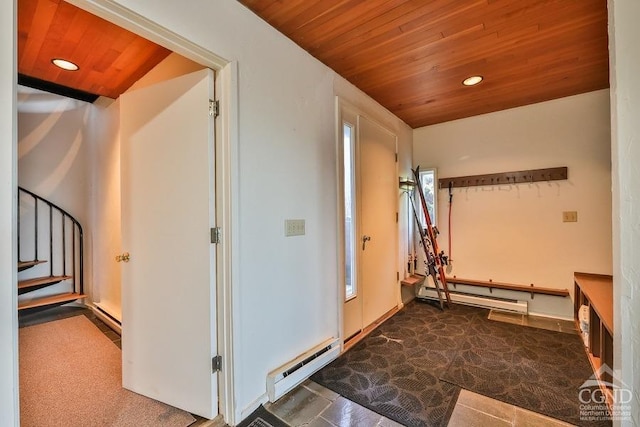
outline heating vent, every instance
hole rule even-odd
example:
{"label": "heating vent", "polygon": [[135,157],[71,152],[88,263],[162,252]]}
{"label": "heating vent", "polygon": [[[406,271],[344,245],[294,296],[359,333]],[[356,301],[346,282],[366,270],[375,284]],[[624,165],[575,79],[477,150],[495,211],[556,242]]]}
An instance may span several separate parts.
{"label": "heating vent", "polygon": [[[528,305],[526,301],[520,301],[509,299],[487,296],[454,291],[450,291],[450,295],[452,302],[467,305],[513,312],[527,314],[528,310]],[[435,288],[423,286],[419,289],[417,297],[423,299],[439,299]]]}
{"label": "heating vent", "polygon": [[267,376],[267,393],[270,401],[274,402],[298,385],[312,374],[333,360],[339,355],[340,350],[339,339],[333,338],[324,342],[313,348],[289,362],[270,372]]}
{"label": "heating vent", "polygon": [[119,334],[122,334],[122,330],[121,323],[115,316],[111,314],[109,309],[98,302],[97,302],[92,305],[89,305],[92,309],[95,315],[102,321]]}

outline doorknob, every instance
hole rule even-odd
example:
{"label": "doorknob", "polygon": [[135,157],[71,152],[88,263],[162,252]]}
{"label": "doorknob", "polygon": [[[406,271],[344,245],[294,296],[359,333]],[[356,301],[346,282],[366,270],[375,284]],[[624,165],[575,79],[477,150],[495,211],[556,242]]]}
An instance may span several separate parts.
{"label": "doorknob", "polygon": [[363,250],[365,250],[366,244],[366,242],[371,240],[371,237],[366,235],[363,235],[362,239],[363,245]]}
{"label": "doorknob", "polygon": [[130,254],[127,252],[124,253],[115,257],[115,258],[117,262],[129,262],[130,258]]}

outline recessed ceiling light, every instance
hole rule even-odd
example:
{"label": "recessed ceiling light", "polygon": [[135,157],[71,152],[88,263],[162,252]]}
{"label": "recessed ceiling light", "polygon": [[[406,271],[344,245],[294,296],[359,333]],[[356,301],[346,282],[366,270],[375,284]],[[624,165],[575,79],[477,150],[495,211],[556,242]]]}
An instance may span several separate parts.
{"label": "recessed ceiling light", "polygon": [[52,60],[53,64],[62,69],[69,71],[75,71],[79,69],[79,66],[72,62],[63,59],[57,58],[56,58]]}
{"label": "recessed ceiling light", "polygon": [[462,83],[463,85],[468,86],[473,86],[479,84],[483,79],[483,77],[478,75],[474,75],[476,76],[471,76],[465,79]]}

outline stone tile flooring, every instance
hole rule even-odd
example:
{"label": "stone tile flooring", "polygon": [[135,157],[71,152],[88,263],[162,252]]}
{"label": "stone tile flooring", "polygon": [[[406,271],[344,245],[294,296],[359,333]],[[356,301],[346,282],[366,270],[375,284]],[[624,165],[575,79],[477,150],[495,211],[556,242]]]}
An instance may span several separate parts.
{"label": "stone tile flooring", "polygon": [[[276,402],[264,406],[272,413],[293,427],[397,427],[402,425],[346,399],[334,392],[310,380],[308,380]],[[448,427],[498,427],[502,426],[521,427],[560,427],[572,425],[462,389],[450,420]]]}
{"label": "stone tile flooring", "polygon": [[334,392],[308,379],[301,385],[274,403],[265,405],[266,409],[293,427],[305,426],[314,427],[349,427],[353,426],[390,427],[400,426],[401,425],[353,402],[348,400]]}

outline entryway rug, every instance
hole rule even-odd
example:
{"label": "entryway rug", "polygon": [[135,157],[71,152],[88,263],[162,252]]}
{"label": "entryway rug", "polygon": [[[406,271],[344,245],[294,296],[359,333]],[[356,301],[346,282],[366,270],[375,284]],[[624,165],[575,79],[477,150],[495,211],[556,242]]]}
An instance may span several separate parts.
{"label": "entryway rug", "polygon": [[313,380],[357,403],[407,426],[447,426],[461,387],[524,408],[577,425],[590,426],[611,425],[611,423],[589,423],[580,420],[579,388],[592,374],[580,336],[488,320],[488,310],[459,305],[441,311],[430,304],[414,301],[339,358],[312,376]]}
{"label": "entryway rug", "polygon": [[83,315],[19,329],[20,397],[21,427],[86,426],[108,426],[112,427],[147,426],[185,427],[196,421],[191,414],[124,389],[121,384],[121,350]]}
{"label": "entryway rug", "polygon": [[262,405],[257,409],[236,427],[290,427],[285,422],[281,420],[276,416],[265,409],[263,405]]}

